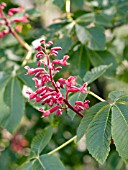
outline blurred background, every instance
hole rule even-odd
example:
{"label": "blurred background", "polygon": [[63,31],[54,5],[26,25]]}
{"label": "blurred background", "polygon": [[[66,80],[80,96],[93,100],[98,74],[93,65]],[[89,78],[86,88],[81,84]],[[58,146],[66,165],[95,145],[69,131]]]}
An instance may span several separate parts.
{"label": "blurred background", "polygon": [[[4,9],[6,13],[12,7],[24,6],[25,12],[29,14],[29,22],[22,24],[18,23],[18,27],[22,29],[18,35],[31,46],[32,51],[32,55],[27,64],[33,67],[36,65],[35,53],[33,45],[36,39],[45,38],[47,41],[52,40],[55,46],[60,46],[64,49],[59,53],[58,58],[62,58],[64,54],[67,54],[71,57],[69,58],[70,66],[63,68],[60,74],[55,78],[62,77],[66,78],[70,75],[79,75],[79,81],[83,78],[86,72],[95,66],[113,64],[103,76],[90,85],[91,90],[108,101],[107,94],[113,90],[128,90],[128,0],[5,0],[8,6]],[[35,135],[41,131],[45,127],[50,124],[54,127],[54,133],[52,139],[43,153],[46,153],[57,147],[76,134],[76,130],[81,119],[75,115],[73,121],[67,113],[66,113],[59,117],[53,115],[45,119],[40,118],[41,116],[40,112],[38,112],[38,106],[35,106],[34,102],[28,102],[28,98],[25,98],[25,110],[21,120],[13,134],[3,128],[0,129],[0,170],[14,170],[30,156],[30,147],[31,141]],[[106,162],[102,165],[95,161],[88,152],[86,145],[86,136],[84,136],[78,144],[72,143],[67,146],[58,152],[57,155],[63,162],[67,170],[128,170],[128,164],[123,162],[116,151],[114,142],[111,143],[111,151]],[[24,74],[26,73],[22,63],[26,55],[26,51],[12,35],[5,35],[0,41],[0,76],[1,82],[4,74],[11,75],[15,73],[19,82],[21,83],[22,93],[24,94],[27,87],[34,89],[34,83],[31,79],[32,77],[26,78]],[[89,96],[90,106],[98,102],[97,100]],[[1,103],[0,102],[1,112],[3,112]],[[3,29],[1,26],[0,31]]]}

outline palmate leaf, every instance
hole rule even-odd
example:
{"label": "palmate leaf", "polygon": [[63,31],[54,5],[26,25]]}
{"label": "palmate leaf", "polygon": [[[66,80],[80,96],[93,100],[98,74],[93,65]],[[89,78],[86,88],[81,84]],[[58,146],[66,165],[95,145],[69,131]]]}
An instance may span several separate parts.
{"label": "palmate leaf", "polygon": [[41,131],[38,135],[33,138],[31,145],[31,151],[34,152],[39,155],[49,142],[51,138],[53,133],[52,128],[50,125],[49,127],[47,127]]}
{"label": "palmate leaf", "polygon": [[104,29],[101,27],[97,26],[89,28],[86,28],[78,24],[75,25],[76,33],[76,34],[79,40],[82,44],[87,44],[88,48],[92,50],[100,50],[104,49],[105,45],[105,40]]}
{"label": "palmate leaf", "polygon": [[77,141],[79,141],[84,134],[87,133],[87,147],[90,153],[98,162],[103,163],[106,159],[109,153],[110,147],[109,149],[111,134],[110,115],[110,107],[109,103],[105,101],[106,102],[101,102],[95,105],[86,111],[85,114],[84,118],[82,119],[77,131]]}
{"label": "palmate leaf", "polygon": [[9,108],[9,113],[7,119],[2,122],[2,126],[8,130],[8,131],[13,132],[15,131],[19,124],[23,115],[25,108],[24,98],[23,97],[21,91],[20,84],[16,77],[12,77],[8,83],[5,89],[4,96],[4,100],[6,104]]}
{"label": "palmate leaf", "polygon": [[112,65],[101,65],[92,69],[90,70],[92,71],[88,71],[85,75],[83,79],[85,83],[86,82],[89,84],[96,80],[98,78],[106,72],[106,70]]}
{"label": "palmate leaf", "polygon": [[119,154],[124,160],[128,160],[128,92],[126,91],[114,91],[109,94],[109,98],[114,102],[112,106],[112,137],[114,140],[115,146],[116,144],[116,149],[119,153]]}
{"label": "palmate leaf", "polygon": [[123,100],[124,96],[125,97],[127,98],[124,100],[128,100],[128,91],[113,91],[109,93],[108,98],[109,98],[114,102],[118,100]]}
{"label": "palmate leaf", "polygon": [[[75,49],[71,51],[73,52],[69,55],[71,56],[69,60],[70,63],[72,63],[72,67],[69,67],[69,69],[71,73],[71,74],[75,75],[79,75],[82,79],[84,77],[85,73],[89,70],[90,64],[88,57],[87,50],[84,45],[79,45],[81,44],[77,45],[73,48]],[[77,81],[78,83],[78,78]]]}
{"label": "palmate leaf", "polygon": [[9,112],[9,108],[4,101],[4,96],[5,88],[9,80],[10,80],[9,75],[3,75],[5,74],[1,75],[0,82],[0,126],[2,126],[3,122],[8,118]]}
{"label": "palmate leaf", "polygon": [[65,170],[65,168],[60,160],[55,156],[46,154],[47,155],[43,155],[39,157],[38,158],[34,163],[32,168],[34,169],[32,170]]}
{"label": "palmate leaf", "polygon": [[116,146],[117,151],[118,151],[120,156],[125,160],[128,160],[128,104],[126,105],[118,103],[119,104],[113,105],[112,110],[112,136],[114,140],[114,142]]}
{"label": "palmate leaf", "polygon": [[33,162],[25,162],[25,163],[21,165],[21,166],[16,169],[17,170],[32,170],[32,168]]}
{"label": "palmate leaf", "polygon": [[89,33],[88,32],[84,27],[77,24],[75,25],[76,33],[76,34],[79,40],[82,44],[86,44],[89,40]]}
{"label": "palmate leaf", "polygon": [[112,66],[106,71],[105,75],[111,76],[115,76],[116,71],[118,64],[117,66],[117,62],[114,56],[109,52],[105,50],[103,51],[96,51],[88,50],[88,57],[91,63],[94,67],[101,65],[108,65],[112,64]]}
{"label": "palmate leaf", "polygon": [[85,110],[85,115],[82,119],[77,130],[77,142],[80,140],[87,131],[88,127],[90,123],[93,119],[96,114],[100,109],[108,104],[107,102],[101,102],[93,106],[86,111]]}
{"label": "palmate leaf", "polygon": [[110,110],[110,106],[108,103],[108,105],[103,107],[98,111],[89,125],[87,132],[86,138],[87,142],[87,147],[89,151],[89,152],[98,162],[103,163],[104,163],[109,153],[110,149],[109,144],[110,146],[111,132],[111,119]]}

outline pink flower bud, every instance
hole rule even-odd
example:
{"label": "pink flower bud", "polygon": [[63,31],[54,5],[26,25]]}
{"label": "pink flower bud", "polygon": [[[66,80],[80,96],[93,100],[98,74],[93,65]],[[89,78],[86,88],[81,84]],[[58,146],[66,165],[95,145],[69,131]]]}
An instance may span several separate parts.
{"label": "pink flower bud", "polygon": [[41,46],[39,46],[35,48],[35,50],[40,51],[44,48]]}
{"label": "pink flower bud", "polygon": [[49,53],[55,56],[59,55],[58,54],[58,52],[54,50],[53,50]]}
{"label": "pink flower bud", "polygon": [[85,93],[87,92],[87,85],[89,84],[85,83],[84,82],[83,86],[80,87],[80,92]]}
{"label": "pink flower bud", "polygon": [[8,5],[4,2],[2,2],[1,5],[2,7],[6,7]]}
{"label": "pink flower bud", "polygon": [[58,109],[59,108],[58,104],[57,106],[54,106],[54,107],[50,109],[50,113],[52,113]]}
{"label": "pink flower bud", "polygon": [[28,23],[28,16],[30,15],[26,14],[21,18],[17,18],[12,20],[12,22],[17,22],[15,23],[20,22],[26,23],[27,21]]}
{"label": "pink flower bud", "polygon": [[42,87],[36,90],[36,93],[39,94],[45,91],[46,93],[46,86]]}
{"label": "pink flower bud", "polygon": [[30,100],[34,99],[37,95],[35,92],[31,92],[27,91],[26,94],[29,94],[29,98]]}
{"label": "pink flower bud", "polygon": [[52,45],[54,43],[52,41],[48,41],[48,44]]}
{"label": "pink flower bud", "polygon": [[25,66],[24,68],[28,70],[27,74],[31,75],[37,73],[38,72],[42,72],[46,70],[43,68],[35,68],[35,69],[28,67],[30,66]]}
{"label": "pink flower bud", "polygon": [[31,78],[35,81],[35,87],[40,87],[42,85],[42,81],[34,77],[35,78]]}
{"label": "pink flower bud", "polygon": [[36,55],[36,59],[37,58],[41,59],[45,54],[43,51],[39,51]]}
{"label": "pink flower bud", "polygon": [[4,35],[3,32],[0,32],[0,38],[3,38]]}
{"label": "pink flower bud", "polygon": [[60,47],[54,47],[50,49],[52,50],[50,51],[56,50],[54,51],[62,50],[62,48]]}
{"label": "pink flower bud", "polygon": [[66,86],[70,86],[69,87],[77,85],[76,84],[76,76],[70,76],[66,81]]}
{"label": "pink flower bud", "polygon": [[54,106],[54,107],[50,109],[45,111],[41,108],[38,110],[41,111],[43,113],[42,117],[46,117],[50,115],[52,113],[56,111],[59,107],[60,106]]}
{"label": "pink flower bud", "polygon": [[75,87],[68,88],[67,92],[69,93],[70,92],[79,92],[80,91],[79,88],[78,88],[74,86]]}
{"label": "pink flower bud", "polygon": [[77,111],[81,111],[86,109],[90,106],[87,104],[91,101],[88,100],[83,101],[85,102],[77,101],[75,102],[75,106],[74,107]]}
{"label": "pink flower bud", "polygon": [[45,42],[45,40],[43,39],[39,42],[42,44],[46,43]]}
{"label": "pink flower bud", "polygon": [[40,96],[36,96],[36,102],[40,102],[42,99],[42,97]]}
{"label": "pink flower bud", "polygon": [[4,30],[3,33],[3,35],[5,35],[9,33],[9,31],[8,30]]}
{"label": "pink flower bud", "polygon": [[63,68],[60,66],[56,67],[55,66],[54,70],[57,71],[61,70]]}
{"label": "pink flower bud", "polygon": [[11,16],[15,13],[22,12],[23,11],[23,7],[19,7],[17,8],[13,8],[9,9],[8,14],[10,16]]}
{"label": "pink flower bud", "polygon": [[57,116],[62,115],[62,110],[60,109],[58,109],[56,113]]}
{"label": "pink flower bud", "polygon": [[75,105],[79,105],[83,106],[83,102],[81,101],[77,101],[76,100]]}
{"label": "pink flower bud", "polygon": [[58,81],[59,83],[66,84],[66,80],[62,78],[59,78]]}

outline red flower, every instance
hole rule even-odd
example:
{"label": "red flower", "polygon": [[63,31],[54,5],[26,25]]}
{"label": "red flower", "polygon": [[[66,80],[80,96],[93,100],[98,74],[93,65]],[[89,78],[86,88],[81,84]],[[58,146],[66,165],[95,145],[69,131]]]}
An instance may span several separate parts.
{"label": "red flower", "polygon": [[9,16],[13,16],[14,13],[22,12],[23,11],[23,7],[19,7],[17,8],[13,8],[9,9],[8,14]]}
{"label": "red flower", "polygon": [[29,21],[28,20],[29,15],[27,14],[24,15],[24,16],[20,18],[12,19],[12,22],[17,22],[15,23],[20,22],[21,22],[25,23]]}
{"label": "red flower", "polygon": [[64,66],[69,65],[69,63],[67,63],[67,59],[70,57],[67,55],[62,58],[64,59],[58,60],[54,60],[53,59],[52,64],[58,64]]}
{"label": "red flower", "polygon": [[[55,83],[54,76],[63,68],[60,66],[65,66],[68,65],[67,60],[70,56],[66,55],[60,61],[59,59],[51,61],[50,55],[54,55],[54,56],[58,55],[58,51],[62,49],[61,47],[55,47],[51,48],[50,52],[48,53],[46,49],[50,45],[54,43],[50,41],[46,44],[44,39],[39,42],[44,45],[43,46],[39,46],[35,49],[39,52],[36,54],[36,58],[40,61],[38,61],[38,65],[39,67],[42,63],[46,67],[46,71],[45,68],[29,68],[31,67],[27,66],[24,68],[28,70],[27,74],[31,75],[35,74],[33,80],[35,81],[35,85],[38,89],[34,92],[26,92],[30,95],[29,98],[35,100],[35,102],[39,102],[43,105],[47,104],[48,106],[52,108],[45,111],[44,109],[40,108],[39,111],[41,111],[43,115],[43,117],[46,117],[55,111],[57,116],[62,114],[62,112],[68,108],[68,107],[72,109],[80,115],[82,114],[77,112],[87,109],[89,101],[87,99],[85,102],[77,101],[76,102],[74,107],[69,105],[71,104],[68,101],[68,93],[73,92],[71,93],[79,92],[86,93],[87,91],[87,83],[84,83],[81,87],[77,87],[76,84],[76,76],[70,76],[67,80],[63,78],[59,78]],[[66,88],[65,92],[67,93],[65,95],[61,93],[61,88]],[[67,107],[63,107],[66,103]],[[56,67],[56,64],[60,65]]]}
{"label": "red flower", "polygon": [[54,107],[50,109],[45,111],[41,108],[39,109],[42,113],[43,114],[42,117],[46,117],[49,116],[49,115],[57,110],[58,110],[59,106],[54,106]]}
{"label": "red flower", "polygon": [[27,74],[32,75],[39,72],[44,72],[46,70],[43,68],[35,68],[35,69],[28,67],[30,66],[25,66],[24,68],[28,70]]}

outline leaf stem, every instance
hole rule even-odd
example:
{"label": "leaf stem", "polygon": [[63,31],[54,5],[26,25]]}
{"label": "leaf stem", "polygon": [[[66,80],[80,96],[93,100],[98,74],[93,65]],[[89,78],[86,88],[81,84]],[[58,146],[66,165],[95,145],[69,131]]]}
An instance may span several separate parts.
{"label": "leaf stem", "polygon": [[73,20],[71,16],[71,1],[70,0],[66,0],[65,8],[66,12],[66,15],[68,19],[72,21]]}
{"label": "leaf stem", "polygon": [[31,47],[18,35],[15,31],[11,29],[10,33],[11,31],[11,33],[23,47],[27,50],[27,54],[24,59],[22,63],[22,66],[24,66],[31,57],[32,53]]}
{"label": "leaf stem", "polygon": [[102,102],[106,101],[94,93],[90,91],[88,91],[88,95],[89,94],[96,98]]}
{"label": "leaf stem", "polygon": [[49,155],[53,154],[63,148],[70,143],[75,140],[77,136],[75,136],[73,137],[66,142],[61,145],[52,151],[47,154]]}

